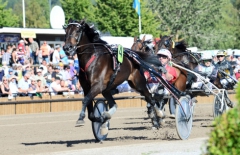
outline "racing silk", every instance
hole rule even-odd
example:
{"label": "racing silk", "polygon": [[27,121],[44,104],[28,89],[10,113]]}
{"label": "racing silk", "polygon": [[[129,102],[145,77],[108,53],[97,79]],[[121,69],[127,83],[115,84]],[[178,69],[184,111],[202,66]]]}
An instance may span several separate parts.
{"label": "racing silk", "polygon": [[[164,66],[167,72],[173,76],[173,79],[167,82],[172,83],[177,79],[177,74],[175,68],[168,65],[166,65]],[[145,79],[146,77],[147,82],[152,83],[158,83],[157,77],[155,76],[151,73],[148,72],[150,71],[145,71],[144,73]],[[163,78],[166,79],[165,74],[162,74]]]}
{"label": "racing silk", "polygon": [[[177,78],[177,73],[175,68],[170,66],[167,64],[164,66],[167,71],[167,73],[171,74],[173,77],[173,79],[167,82],[173,83]],[[166,80],[165,75],[165,74],[163,74],[163,76]]]}
{"label": "racing silk", "polygon": [[213,65],[212,65],[208,67],[202,64],[200,64],[193,70],[203,76],[210,78],[210,80],[215,80],[217,76],[217,68]]}
{"label": "racing silk", "polygon": [[220,70],[224,71],[226,73],[231,75],[232,77],[233,75],[233,69],[231,65],[230,66],[230,62],[224,59],[223,61],[219,62],[218,62],[214,65]]}

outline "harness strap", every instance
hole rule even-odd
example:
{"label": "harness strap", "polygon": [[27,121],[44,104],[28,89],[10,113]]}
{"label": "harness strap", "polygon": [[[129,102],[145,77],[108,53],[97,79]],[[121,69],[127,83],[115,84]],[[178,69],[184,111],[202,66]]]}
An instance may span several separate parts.
{"label": "harness strap", "polygon": [[88,61],[86,65],[85,66],[84,71],[86,71],[90,65],[94,60],[96,57],[96,55],[94,53]]}

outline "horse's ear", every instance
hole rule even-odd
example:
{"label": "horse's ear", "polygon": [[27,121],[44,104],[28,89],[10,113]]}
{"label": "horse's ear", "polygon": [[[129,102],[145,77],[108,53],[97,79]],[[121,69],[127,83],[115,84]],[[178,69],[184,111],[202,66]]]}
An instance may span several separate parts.
{"label": "horse's ear", "polygon": [[141,41],[143,43],[145,40],[146,36],[145,34]]}
{"label": "horse's ear", "polygon": [[160,38],[162,38],[162,35],[160,33]]}
{"label": "horse's ear", "polygon": [[71,23],[73,21],[71,17],[68,21],[68,23]]}
{"label": "horse's ear", "polygon": [[62,25],[63,29],[66,30],[67,26],[68,25]]}
{"label": "horse's ear", "polygon": [[134,39],[134,43],[137,42],[137,37],[135,35]]}

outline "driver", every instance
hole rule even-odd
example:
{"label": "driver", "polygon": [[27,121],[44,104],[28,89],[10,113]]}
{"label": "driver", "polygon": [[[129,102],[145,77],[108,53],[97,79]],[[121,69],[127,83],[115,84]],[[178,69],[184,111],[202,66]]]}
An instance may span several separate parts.
{"label": "driver", "polygon": [[[212,55],[209,53],[203,53],[201,57],[201,63],[193,70],[198,73],[202,76],[206,77],[206,80],[209,81],[213,82],[216,79],[217,75],[217,69],[212,63]],[[209,90],[212,90],[212,85],[211,83],[207,83],[207,86],[203,86],[202,80],[198,79],[194,82],[193,81],[191,88],[196,89],[202,89],[202,86],[205,90],[205,92],[209,92]]]}
{"label": "driver", "polygon": [[[216,62],[215,66],[220,70],[228,74],[230,74],[230,76],[233,76],[233,69],[229,61],[226,60],[225,56],[226,56],[224,51],[219,51],[218,50],[217,55],[218,62]],[[234,82],[231,78],[225,76],[220,74],[221,75],[220,77],[220,81],[224,89],[225,87],[225,89],[228,88],[228,85]]]}

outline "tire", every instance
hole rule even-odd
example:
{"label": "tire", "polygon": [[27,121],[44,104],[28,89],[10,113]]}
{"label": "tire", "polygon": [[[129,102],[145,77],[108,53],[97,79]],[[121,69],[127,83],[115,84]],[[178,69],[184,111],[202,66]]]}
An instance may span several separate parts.
{"label": "tire", "polygon": [[[108,134],[102,135],[101,136],[100,129],[103,123],[103,122],[98,121],[100,122],[94,121],[96,122],[92,122],[92,129],[94,136],[96,140],[96,141],[100,142],[98,141],[102,141],[106,139]],[[101,117],[101,116],[103,112],[108,110],[107,105],[103,100],[99,100],[95,103],[93,113],[95,118]],[[107,123],[107,127],[109,128],[109,120]]]}
{"label": "tire", "polygon": [[[222,104],[221,102],[221,99],[222,95],[219,94],[220,100],[215,94],[213,105],[213,114],[214,118],[215,118],[222,115],[225,111],[226,113],[226,102],[224,99]],[[223,103],[223,110],[221,111],[220,112],[221,106]]]}
{"label": "tire", "polygon": [[193,117],[192,112],[191,103],[188,103],[192,100],[191,99],[185,96],[183,98],[182,96],[179,100],[181,104],[182,105],[178,104],[176,106],[176,111],[175,120],[177,132],[180,139],[185,140],[190,136],[192,128]]}

